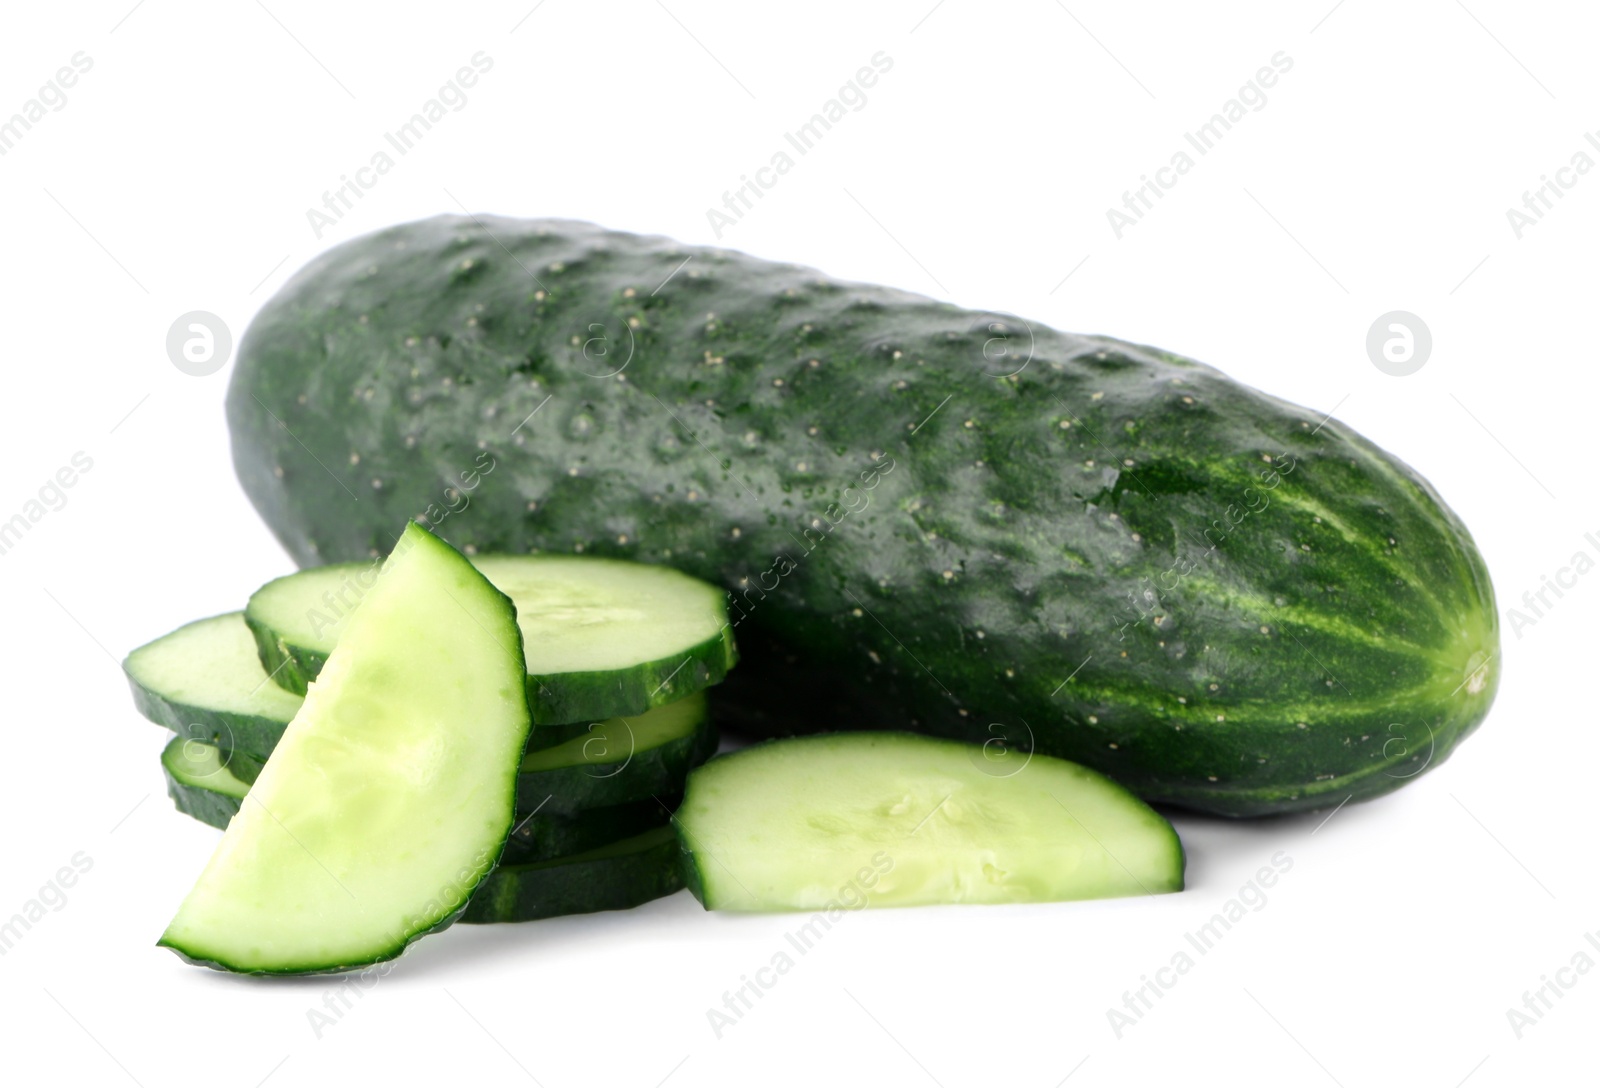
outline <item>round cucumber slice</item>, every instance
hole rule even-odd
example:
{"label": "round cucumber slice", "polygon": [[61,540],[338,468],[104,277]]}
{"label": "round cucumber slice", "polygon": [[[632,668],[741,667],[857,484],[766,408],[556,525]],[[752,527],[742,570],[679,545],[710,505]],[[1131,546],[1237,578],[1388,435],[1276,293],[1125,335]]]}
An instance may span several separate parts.
{"label": "round cucumber slice", "polygon": [[[526,657],[528,701],[536,725],[584,722],[640,713],[718,683],[735,662],[736,654],[721,590],[670,568],[603,558],[535,555],[475,557],[472,563],[516,604]],[[303,693],[337,643],[345,624],[376,577],[372,563],[348,563],[310,569],[269,582],[253,595],[245,612],[265,668],[287,689]]]}
{"label": "round cucumber slice", "polygon": [[137,708],[146,717],[185,738],[211,743],[230,750],[269,753],[301,704],[301,697],[272,684],[257,655],[255,643],[242,613],[234,612],[190,623],[129,653],[123,664]]}
{"label": "round cucumber slice", "polygon": [[678,842],[671,826],[664,826],[578,854],[527,864],[501,864],[478,889],[460,920],[469,923],[521,922],[564,915],[630,908],[677,891],[684,886]]}

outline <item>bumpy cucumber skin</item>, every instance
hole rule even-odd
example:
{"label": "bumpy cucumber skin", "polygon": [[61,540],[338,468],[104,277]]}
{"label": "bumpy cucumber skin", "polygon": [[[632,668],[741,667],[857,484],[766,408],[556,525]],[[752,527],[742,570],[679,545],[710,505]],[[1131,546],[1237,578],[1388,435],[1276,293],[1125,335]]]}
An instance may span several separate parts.
{"label": "bumpy cucumber skin", "polygon": [[[247,493],[289,552],[303,565],[369,556],[396,519],[463,497],[438,526],[464,549],[598,554],[668,564],[732,590],[744,662],[718,700],[726,727],[747,719],[774,733],[852,722],[1026,745],[1101,770],[1147,798],[1234,817],[1306,810],[1387,793],[1441,762],[1487,713],[1498,683],[1498,626],[1489,575],[1466,529],[1421,476],[1338,422],[1254,391],[1195,361],[1108,338],[1077,336],[977,313],[895,290],[832,281],[810,270],[566,221],[439,217],[354,240],[314,259],[265,306],[243,339],[227,402],[236,469]],[[498,467],[468,494],[460,474],[486,452]],[[854,708],[844,719],[814,712],[821,706]]]}
{"label": "bumpy cucumber skin", "polygon": [[649,749],[634,751],[624,760],[532,771],[519,771],[517,809],[526,812],[577,815],[596,808],[646,801],[653,797],[681,794],[687,774],[714,754],[719,742],[719,732],[708,718],[689,734]]}
{"label": "bumpy cucumber skin", "polygon": [[678,844],[670,829],[663,827],[660,834],[640,838],[637,849],[609,857],[558,858],[528,865],[501,864],[475,894],[459,921],[474,924],[521,922],[566,915],[628,909],[675,892],[684,886],[678,863]]}

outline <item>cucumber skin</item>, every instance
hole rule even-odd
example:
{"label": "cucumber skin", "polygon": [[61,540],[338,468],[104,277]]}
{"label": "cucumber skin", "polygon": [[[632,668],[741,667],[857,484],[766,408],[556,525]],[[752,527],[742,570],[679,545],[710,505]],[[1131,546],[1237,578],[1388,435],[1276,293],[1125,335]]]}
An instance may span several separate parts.
{"label": "cucumber skin", "polygon": [[634,752],[627,761],[519,772],[517,801],[518,811],[573,815],[580,815],[593,809],[647,801],[656,796],[681,793],[687,774],[715,754],[719,741],[719,730],[709,718],[691,734],[647,750]]}
{"label": "cucumber skin", "polygon": [[625,855],[599,858],[556,859],[531,865],[500,864],[480,887],[459,920],[470,925],[529,921],[557,916],[627,909],[678,891],[684,886],[677,862],[678,846],[675,838],[668,833],[645,848]]}
{"label": "cucumber skin", "polygon": [[500,863],[510,865],[535,863],[583,852],[665,825],[681,795],[681,785],[662,798],[592,809],[576,815],[539,813],[529,817],[519,817],[507,842]]}
{"label": "cucumber skin", "polygon": [[[985,358],[990,317],[899,291],[831,281],[810,270],[565,221],[438,217],[351,241],[314,259],[265,306],[243,339],[227,400],[235,465],[246,492],[285,547],[304,566],[381,552],[391,523],[459,495],[438,526],[464,549],[591,553],[668,564],[741,594],[732,613],[745,661],[718,703],[730,728],[747,719],[772,734],[859,723],[987,741],[999,733],[1106,773],[1148,799],[1233,817],[1308,810],[1387,793],[1441,762],[1487,713],[1498,683],[1498,625],[1489,575],[1466,529],[1421,476],[1339,423],[1252,390],[1201,364],[1151,348],[1031,326],[1025,366]],[[594,323],[633,348],[620,382],[583,354]],[[501,473],[468,486],[464,471],[485,452]]]}
{"label": "cucumber skin", "polygon": [[177,810],[203,823],[220,830],[225,830],[232,818],[239,810],[242,804],[242,798],[236,798],[220,791],[181,782],[163,766],[163,775],[167,784],[168,795]]}
{"label": "cucumber skin", "polygon": [[169,700],[145,688],[129,676],[129,683],[136,709],[147,719],[170,730],[182,738],[248,753],[269,753],[281,738],[287,723],[270,718],[200,707]]}

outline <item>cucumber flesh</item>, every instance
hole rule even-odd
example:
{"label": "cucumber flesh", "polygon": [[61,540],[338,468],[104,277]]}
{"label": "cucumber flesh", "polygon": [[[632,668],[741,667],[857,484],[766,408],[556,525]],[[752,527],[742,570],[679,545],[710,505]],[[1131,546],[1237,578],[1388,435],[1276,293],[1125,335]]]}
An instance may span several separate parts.
{"label": "cucumber flesh", "polygon": [[452,922],[499,858],[513,822],[516,771],[531,727],[522,687],[522,648],[513,605],[456,552],[416,524],[410,524],[342,638],[160,942],[192,962],[243,973],[276,974],[340,971],[398,956],[412,940]]}
{"label": "cucumber flesh", "polygon": [[1179,839],[1167,821],[1126,790],[1095,772],[1064,760],[908,734],[863,732],[822,735],[766,742],[712,760],[689,775],[686,796],[676,815],[689,887],[708,909],[747,911],[809,910],[944,903],[1026,903],[1164,893],[1183,889],[1184,854]]}
{"label": "cucumber flesh", "polygon": [[470,923],[519,922],[564,915],[630,908],[675,892],[684,886],[676,837],[670,825],[661,827],[578,854],[530,864],[500,865],[474,895],[460,921]]}
{"label": "cucumber flesh", "polygon": [[248,782],[238,775],[236,763],[228,760],[227,754],[213,745],[179,736],[172,739],[161,753],[161,762],[170,797],[178,810],[214,827],[225,829],[249,790]]}
{"label": "cucumber flesh", "polygon": [[590,725],[585,732],[564,743],[525,754],[518,777],[518,812],[572,813],[681,793],[687,772],[714,754],[718,741],[717,730],[708,717],[706,693],[700,692],[632,717],[617,717]]}
{"label": "cucumber flesh", "polygon": [[[516,604],[526,653],[528,698],[534,721],[540,725],[589,721],[644,712],[719,682],[737,659],[722,591],[670,568],[601,558],[536,555],[475,557],[474,564]],[[347,563],[307,570],[272,581],[253,595],[245,612],[265,668],[288,690],[303,692],[334,647],[374,577],[371,563]]]}
{"label": "cucumber flesh", "polygon": [[138,710],[146,717],[183,737],[233,749],[268,754],[300,706],[301,699],[271,682],[258,657],[255,642],[241,612],[234,612],[190,623],[129,653],[123,664]]}

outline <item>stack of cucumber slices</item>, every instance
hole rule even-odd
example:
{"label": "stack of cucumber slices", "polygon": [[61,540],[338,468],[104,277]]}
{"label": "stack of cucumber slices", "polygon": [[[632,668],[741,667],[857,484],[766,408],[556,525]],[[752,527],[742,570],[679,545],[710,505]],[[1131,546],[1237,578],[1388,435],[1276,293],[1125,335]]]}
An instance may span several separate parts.
{"label": "stack of cucumber slices", "polygon": [[[318,567],[272,581],[252,596],[245,610],[193,622],[130,653],[124,665],[139,711],[175,733],[160,758],[177,809],[227,833],[162,942],[193,961],[254,974],[342,970],[398,955],[413,938],[450,922],[509,922],[633,906],[683,888],[677,841],[669,823],[690,770],[714,754],[719,740],[705,696],[737,660],[721,591],[668,568],[597,558],[534,555],[464,557],[414,524],[386,562]],[[346,931],[329,933],[329,911]]]}
{"label": "stack of cucumber slices", "polygon": [[710,910],[835,912],[872,905],[1045,902],[1179,891],[1185,853],[1170,824],[1128,791],[1089,769],[1043,755],[896,732],[847,732],[771,741],[711,761],[719,742],[706,697],[737,660],[721,592],[672,569],[609,559],[539,555],[466,557],[413,523],[384,562],[327,566],[276,579],[253,594],[245,610],[196,621],[130,653],[124,665],[140,712],[176,733],[160,757],[175,806],[225,834],[160,942],[196,964],[259,975],[346,971],[398,956],[413,940],[457,922],[511,922],[635,906],[686,887]]}

